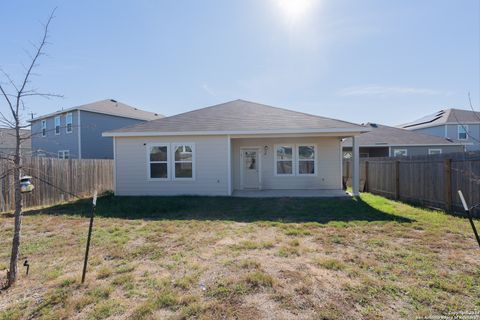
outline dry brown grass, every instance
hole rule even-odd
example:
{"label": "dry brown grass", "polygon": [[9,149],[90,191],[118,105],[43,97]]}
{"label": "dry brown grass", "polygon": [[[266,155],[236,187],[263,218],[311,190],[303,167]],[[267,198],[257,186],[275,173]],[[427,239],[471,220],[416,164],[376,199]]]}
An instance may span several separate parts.
{"label": "dry brown grass", "polygon": [[[363,195],[363,201],[378,211],[410,219],[406,222],[390,221],[346,221],[284,223],[280,221],[243,221],[182,219],[159,220],[104,218],[96,218],[89,268],[85,285],[79,284],[88,223],[86,217],[40,214],[25,217],[21,251],[22,259],[28,257],[31,267],[28,278],[22,273],[16,286],[0,294],[0,319],[107,319],[341,319],[348,318],[377,319],[382,318],[393,319],[445,314],[450,311],[469,311],[480,308],[480,258],[467,221],[438,212],[423,210],[370,195]],[[7,267],[13,220],[3,216],[0,220],[1,233],[0,268],[2,278]]]}

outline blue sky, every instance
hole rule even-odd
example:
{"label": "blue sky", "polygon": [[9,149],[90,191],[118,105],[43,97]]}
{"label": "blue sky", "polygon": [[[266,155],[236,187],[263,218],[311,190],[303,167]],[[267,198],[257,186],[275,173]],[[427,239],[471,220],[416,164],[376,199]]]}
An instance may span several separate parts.
{"label": "blue sky", "polygon": [[[29,61],[23,50],[31,48],[28,41],[37,41],[42,33],[40,24],[54,7],[59,7],[51,27],[50,44],[37,72],[41,75],[33,79],[33,85],[40,90],[62,94],[65,98],[52,100],[38,99],[29,101],[29,109],[38,115],[60,109],[110,97],[140,108],[169,115],[240,98],[355,122],[403,123],[445,107],[468,108],[468,91],[477,110],[480,102],[480,0],[369,1],[345,0],[294,0],[112,1],[17,1],[2,2],[0,17],[2,44],[0,52],[0,66],[17,79],[22,73],[21,63]],[[0,108],[7,108],[2,101]]]}

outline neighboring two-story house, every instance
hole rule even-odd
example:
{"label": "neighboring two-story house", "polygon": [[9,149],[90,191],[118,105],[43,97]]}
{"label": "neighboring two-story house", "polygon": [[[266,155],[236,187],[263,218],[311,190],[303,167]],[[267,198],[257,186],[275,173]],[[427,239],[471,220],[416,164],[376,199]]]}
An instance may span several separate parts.
{"label": "neighboring two-story house", "polygon": [[113,159],[113,147],[112,138],[102,137],[102,132],[113,130],[147,121],[158,119],[164,117],[162,115],[137,109],[112,99],[108,99],[62,110],[35,118],[30,120],[32,136],[31,141],[33,154],[39,156],[56,157],[64,159]]}
{"label": "neighboring two-story house", "polygon": [[470,110],[452,109],[439,110],[434,114],[423,117],[415,121],[398,126],[400,127],[409,130],[451,139],[464,142],[467,151],[480,151],[480,112]]}

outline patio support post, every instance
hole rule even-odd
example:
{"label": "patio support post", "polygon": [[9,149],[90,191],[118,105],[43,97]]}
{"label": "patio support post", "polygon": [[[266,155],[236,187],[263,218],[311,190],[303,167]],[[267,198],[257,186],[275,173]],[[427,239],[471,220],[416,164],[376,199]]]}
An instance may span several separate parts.
{"label": "patio support post", "polygon": [[358,196],[359,194],[359,182],[360,172],[359,167],[360,169],[359,156],[359,147],[357,138],[355,136],[351,138],[353,143],[352,148],[352,192],[353,196]]}

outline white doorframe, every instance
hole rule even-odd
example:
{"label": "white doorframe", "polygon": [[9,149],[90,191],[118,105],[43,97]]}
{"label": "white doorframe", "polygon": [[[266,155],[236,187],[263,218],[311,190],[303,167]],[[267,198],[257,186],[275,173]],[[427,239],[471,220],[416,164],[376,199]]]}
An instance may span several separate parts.
{"label": "white doorframe", "polygon": [[257,151],[258,169],[258,189],[261,190],[262,188],[262,183],[261,185],[262,179],[262,162],[261,157],[262,159],[261,151],[261,147],[257,146],[253,147],[240,147],[240,177],[240,189],[242,190],[244,189],[244,185],[243,166],[244,165],[243,160],[243,152],[246,150],[253,150]]}

